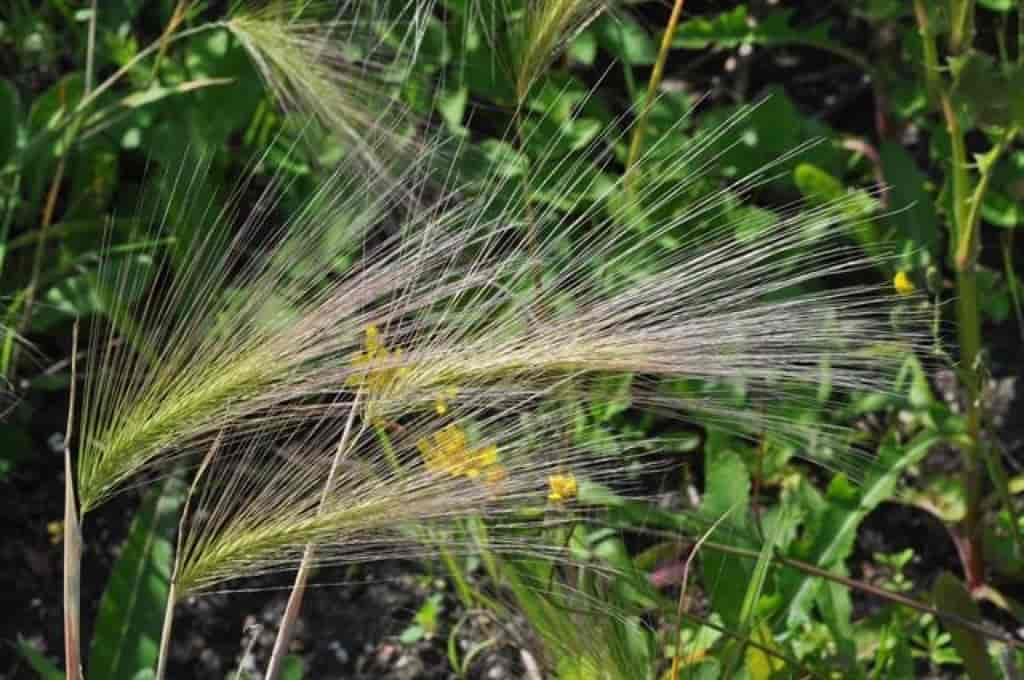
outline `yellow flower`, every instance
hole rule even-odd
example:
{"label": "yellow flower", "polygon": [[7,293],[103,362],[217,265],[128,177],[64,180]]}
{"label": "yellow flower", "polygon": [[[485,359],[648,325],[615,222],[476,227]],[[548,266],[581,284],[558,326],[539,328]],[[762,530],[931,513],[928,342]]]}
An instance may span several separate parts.
{"label": "yellow flower", "polygon": [[50,542],[55,545],[60,543],[62,540],[64,528],[63,521],[57,520],[47,523],[47,530],[50,538]]}
{"label": "yellow flower", "polygon": [[578,484],[575,476],[571,474],[557,474],[549,476],[549,490],[548,499],[553,502],[557,503],[567,501],[575,498],[578,492]]}
{"label": "yellow flower", "polygon": [[448,402],[457,396],[458,390],[456,387],[448,387],[441,391],[435,401],[435,410],[438,416],[444,416],[448,411]]}
{"label": "yellow flower", "polygon": [[364,350],[356,355],[351,361],[351,366],[365,370],[351,376],[346,381],[346,385],[363,388],[370,392],[379,393],[385,392],[392,384],[408,372],[408,367],[397,366],[373,368],[382,364],[396,364],[400,362],[402,355],[401,349],[388,350],[381,341],[379,330],[376,325],[371,324],[365,329],[366,337],[364,343]]}
{"label": "yellow flower", "polygon": [[907,296],[915,292],[915,286],[906,272],[901,270],[902,271],[897,272],[893,280],[893,284],[897,292],[901,295]]}
{"label": "yellow flower", "polygon": [[463,476],[473,479],[490,472],[498,463],[497,447],[492,445],[473,450],[468,449],[466,433],[457,425],[451,424],[429,437],[422,438],[416,443],[428,469],[434,472],[442,472],[456,477]]}

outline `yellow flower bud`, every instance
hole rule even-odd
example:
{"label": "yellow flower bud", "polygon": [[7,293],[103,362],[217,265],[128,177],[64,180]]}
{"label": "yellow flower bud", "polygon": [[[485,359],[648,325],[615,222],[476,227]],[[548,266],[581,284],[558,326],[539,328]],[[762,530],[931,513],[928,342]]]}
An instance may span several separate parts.
{"label": "yellow flower bud", "polygon": [[913,294],[916,290],[915,286],[905,271],[901,270],[894,276],[893,283],[896,290],[899,294],[904,296]]}
{"label": "yellow flower bud", "polygon": [[555,474],[548,477],[549,485],[549,490],[548,499],[553,502],[557,503],[567,501],[575,498],[578,492],[578,484],[574,475],[570,474]]}

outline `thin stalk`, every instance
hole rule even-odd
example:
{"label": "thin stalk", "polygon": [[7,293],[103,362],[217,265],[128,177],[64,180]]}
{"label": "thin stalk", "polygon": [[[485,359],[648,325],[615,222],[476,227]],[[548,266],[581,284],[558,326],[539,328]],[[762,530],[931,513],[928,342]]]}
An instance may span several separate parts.
{"label": "thin stalk", "polygon": [[156,670],[154,680],[164,680],[169,654],[170,641],[172,633],[174,612],[178,600],[177,582],[182,551],[182,543],[185,532],[185,525],[188,520],[191,502],[200,481],[211,461],[219,449],[222,439],[222,435],[218,434],[208,451],[194,477],[179,519],[174,564],[172,571],[165,607],[165,611]]}
{"label": "thin stalk", "polygon": [[77,371],[78,321],[73,325],[73,336],[71,362],[71,379],[67,422],[64,445],[65,481],[65,499],[63,571],[64,629],[65,653],[65,679],[70,680],[83,680],[80,650],[80,577],[82,542],[74,489],[74,480],[69,443],[72,437],[76,387]]}
{"label": "thin stalk", "polygon": [[95,43],[97,19],[97,0],[92,0],[90,16],[88,28],[87,41],[86,67],[84,83],[84,91],[87,96],[92,88],[95,65]]}
{"label": "thin stalk", "polygon": [[951,0],[951,7],[952,12],[949,45],[951,53],[958,54],[963,51],[969,38],[973,23],[974,7],[974,0]]}
{"label": "thin stalk", "polygon": [[625,168],[627,190],[631,191],[632,183],[630,176],[631,171],[638,159],[646,129],[647,118],[661,82],[665,66],[683,8],[686,0],[675,0],[672,11],[663,36],[657,58],[650,77],[643,105],[634,128]]}
{"label": "thin stalk", "polygon": [[194,35],[217,28],[230,28],[229,22],[217,21],[207,23],[179,32],[167,37],[163,36],[146,47],[100,84],[89,94],[82,99],[74,112],[80,114],[87,110],[103,93],[115,85],[117,81],[143,60],[158,51],[165,50],[170,44]]}
{"label": "thin stalk", "polygon": [[[821,578],[886,601],[934,616],[939,620],[966,628],[985,637],[1002,642],[1013,648],[1024,648],[1023,643],[1002,632],[962,617],[954,613],[941,610],[902,594],[861,581],[834,573],[812,564],[780,555],[776,552],[770,560],[777,565],[794,569],[815,577]],[[731,546],[710,541],[704,541],[703,547],[717,552],[742,558],[756,560],[761,557],[760,551]],[[691,545],[695,545],[698,539],[682,539]]]}
{"label": "thin stalk", "polygon": [[977,183],[968,201],[967,209],[963,217],[964,222],[957,249],[955,259],[958,269],[969,266],[972,259],[976,262],[977,256],[977,239],[974,235],[980,221],[981,208],[986,194],[996,165],[999,159],[1015,138],[1018,129],[1011,126],[993,148],[982,157],[979,163],[980,175]]}
{"label": "thin stalk", "polygon": [[[960,375],[967,394],[966,421],[966,441],[963,447],[963,483],[966,500],[966,510],[958,545],[968,587],[973,591],[984,584],[984,563],[981,544],[983,466],[979,449],[981,430],[981,391],[982,381],[979,363],[981,348],[981,317],[979,309],[977,273],[976,265],[979,247],[976,225],[987,181],[983,178],[972,192],[965,136],[953,101],[940,76],[935,38],[923,0],[915,0],[915,14],[924,44],[925,68],[930,90],[937,101],[951,140],[951,179],[953,198],[954,263],[956,270],[957,316]],[[966,19],[973,4],[970,0],[954,3],[954,34],[951,40],[951,47],[955,54],[961,48]]]}
{"label": "thin stalk", "polygon": [[[676,613],[679,631],[682,627],[682,623],[686,610],[687,600],[686,595],[690,571],[694,560],[702,547],[718,528],[732,513],[735,506],[720,516],[689,548],[689,554],[684,564]],[[670,680],[679,680],[682,661],[682,656],[678,647],[678,629],[677,632],[675,650],[672,662],[671,671],[669,676]]]}
{"label": "thin stalk", "polygon": [[[315,553],[315,547],[311,544],[307,544],[282,619],[265,676],[266,680],[277,680],[282,672],[284,661],[294,634],[294,628],[302,603],[312,563]],[[318,511],[322,513],[334,484],[338,469],[352,439],[351,434],[362,391],[356,393],[340,439],[337,446],[320,499]]]}
{"label": "thin stalk", "polygon": [[169,655],[169,648],[172,631],[174,612],[177,601],[177,591],[176,584],[173,577],[168,590],[167,600],[162,630],[156,671],[155,680],[161,680],[165,677],[167,662]]}
{"label": "thin stalk", "polygon": [[1022,304],[1020,293],[1021,285],[1020,280],[1015,271],[1013,260],[1014,229],[1009,229],[1004,231],[1002,238],[1002,251],[1004,267],[1016,318],[1021,339],[1024,340],[1024,308]]}

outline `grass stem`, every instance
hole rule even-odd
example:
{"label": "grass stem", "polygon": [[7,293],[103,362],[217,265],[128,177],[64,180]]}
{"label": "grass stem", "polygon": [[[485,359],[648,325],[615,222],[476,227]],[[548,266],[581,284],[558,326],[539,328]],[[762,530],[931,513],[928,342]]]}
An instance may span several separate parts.
{"label": "grass stem", "polygon": [[[308,580],[309,573],[315,553],[315,547],[310,543],[306,547],[295,578],[276,638],[265,676],[266,680],[278,680],[284,667],[284,661],[294,634],[295,625],[302,603]],[[320,512],[324,508],[334,485],[338,469],[353,440],[352,429],[361,398],[362,392],[357,392],[352,404],[341,436],[337,445],[321,496],[319,506]],[[356,439],[361,432],[356,434]]]}
{"label": "grass stem", "polygon": [[69,444],[73,430],[77,369],[76,362],[79,328],[77,320],[73,327],[70,392],[64,446],[65,480],[65,514],[63,526],[63,589],[64,611],[65,674],[67,680],[83,680],[80,646],[80,577],[82,542],[74,489],[74,477]]}
{"label": "grass stem", "polygon": [[656,61],[652,70],[642,108],[640,112],[633,131],[624,173],[628,192],[632,190],[631,170],[639,158],[643,140],[645,134],[647,117],[652,106],[662,79],[665,65],[672,45],[682,11],[686,0],[675,0],[672,11],[663,36]]}

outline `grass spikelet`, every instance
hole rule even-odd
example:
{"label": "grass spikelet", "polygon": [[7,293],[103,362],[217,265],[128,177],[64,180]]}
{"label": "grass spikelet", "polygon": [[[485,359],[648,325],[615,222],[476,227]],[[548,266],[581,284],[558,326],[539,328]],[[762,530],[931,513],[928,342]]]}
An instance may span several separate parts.
{"label": "grass spikelet", "polygon": [[408,130],[412,120],[393,94],[389,82],[397,82],[407,70],[419,47],[424,19],[429,16],[432,2],[412,2],[404,6],[397,17],[388,15],[388,9],[375,3],[343,2],[340,9],[317,3],[305,3],[300,14],[280,3],[241,8],[225,23],[249,53],[268,86],[285,110],[308,116],[326,130],[337,135],[376,172],[387,172],[415,149]]}
{"label": "grass spikelet", "polygon": [[[884,388],[904,354],[923,340],[912,318],[904,329],[892,326],[891,309],[905,301],[881,286],[857,285],[815,292],[818,281],[847,276],[872,265],[836,233],[841,206],[783,211],[740,242],[731,236],[735,224],[704,224],[716,202],[757,187],[772,167],[649,227],[648,221],[675,193],[639,188],[635,204],[623,207],[614,200],[623,188],[621,180],[602,185],[593,202],[574,212],[526,208],[531,198],[503,203],[496,199],[523,186],[509,178],[492,177],[481,191],[456,184],[450,191],[427,190],[433,157],[425,157],[394,182],[340,170],[327,179],[309,205],[280,226],[272,226],[274,187],[262,191],[236,237],[214,227],[179,258],[195,263],[174,275],[173,286],[160,292],[139,285],[129,268],[110,269],[125,298],[142,300],[139,309],[113,313],[112,329],[134,328],[141,352],[117,343],[113,329],[94,334],[84,393],[78,476],[83,512],[95,506],[132,475],[183,446],[208,444],[216,432],[285,425],[331,412],[364,382],[373,385],[362,405],[371,420],[435,405],[450,390],[475,400],[539,394],[556,401],[566,394],[555,388],[566,381],[633,371],[641,387],[655,377],[695,379],[724,386],[688,394],[641,389],[637,400],[684,415],[697,410],[757,429],[786,422],[754,413],[735,398],[737,384],[753,394],[776,394],[827,379],[833,390]],[[681,192],[712,162],[725,127],[671,163]],[[528,183],[536,192],[595,193],[595,177],[568,165]],[[241,193],[224,209],[200,217],[215,226],[238,218]],[[664,236],[687,233],[688,248],[663,249],[658,244]],[[241,246],[253,238],[269,244],[266,255],[252,255]],[[538,263],[553,277],[537,292],[532,279]],[[540,240],[529,243],[519,227],[535,220]],[[174,176],[178,192],[187,195],[196,176]],[[405,201],[410,193],[432,198],[410,209]],[[369,354],[367,330],[372,328],[378,348]],[[537,309],[552,310],[550,318],[534,318]],[[310,253],[309,243],[327,244]]]}
{"label": "grass spikelet", "polygon": [[[563,415],[531,413],[528,403],[497,405],[489,399],[472,407],[462,406],[449,418],[427,413],[386,424],[354,426],[334,444],[344,448],[337,457],[329,442],[339,434],[334,427],[325,427],[312,438],[275,444],[258,437],[213,465],[197,496],[195,517],[185,530],[177,581],[181,595],[210,589],[244,576],[293,569],[311,546],[315,546],[314,564],[332,564],[420,555],[438,550],[433,529],[451,527],[458,519],[480,516],[491,519],[499,529],[521,528],[548,512],[573,511],[573,503],[553,504],[548,500],[549,478],[569,468],[588,483],[616,481],[612,463],[582,449],[558,445],[567,422]],[[427,442],[445,442],[442,453],[431,452]],[[333,483],[326,487],[327,469],[333,467]],[[438,465],[431,455],[444,456],[445,465]],[[466,545],[457,542],[447,547],[465,549]],[[529,549],[519,541],[516,550]]]}
{"label": "grass spikelet", "polygon": [[515,42],[515,73],[516,90],[520,101],[524,101],[526,93],[551,62],[570,41],[603,11],[606,0],[526,0],[523,4],[520,34]]}

